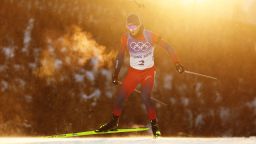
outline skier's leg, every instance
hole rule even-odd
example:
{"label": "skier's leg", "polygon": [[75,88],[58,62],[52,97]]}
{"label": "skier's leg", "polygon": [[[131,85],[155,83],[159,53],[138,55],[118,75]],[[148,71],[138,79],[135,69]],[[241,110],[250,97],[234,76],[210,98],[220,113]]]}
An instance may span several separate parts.
{"label": "skier's leg", "polygon": [[147,110],[148,118],[149,120],[153,120],[156,119],[156,111],[155,106],[150,97],[151,97],[152,93],[152,91],[154,84],[154,71],[149,71],[145,76],[141,84],[142,84],[142,90],[141,92],[142,98]]}
{"label": "skier's leg", "polygon": [[119,88],[117,92],[116,99],[114,103],[113,114],[115,116],[120,116],[122,111],[125,100],[129,99],[128,98],[134,90],[138,84],[139,82],[139,74],[135,72],[137,71],[135,70],[130,68],[122,83],[122,84]]}
{"label": "skier's leg", "polygon": [[154,79],[155,73],[154,69],[152,70],[150,70],[145,76],[142,82],[142,96],[144,103],[145,103],[148,115],[148,119],[150,120],[152,131],[154,136],[157,137],[161,135],[161,133],[160,133],[156,118],[156,109],[151,99],[152,91],[154,84]]}
{"label": "skier's leg", "polygon": [[119,117],[121,114],[123,106],[125,101],[133,91],[136,87],[139,81],[138,80],[139,73],[138,75],[135,70],[129,69],[128,72],[123,81],[123,83],[119,88],[117,92],[117,95],[114,103],[113,114],[111,120],[107,123],[103,125],[98,129],[95,131],[98,132],[107,131],[116,129],[118,127]]}

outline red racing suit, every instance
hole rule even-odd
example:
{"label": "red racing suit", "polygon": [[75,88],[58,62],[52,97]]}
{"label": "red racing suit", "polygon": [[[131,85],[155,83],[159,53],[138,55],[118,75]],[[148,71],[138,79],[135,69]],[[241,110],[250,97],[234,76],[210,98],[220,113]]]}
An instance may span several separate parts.
{"label": "red racing suit", "polygon": [[169,53],[174,63],[178,62],[177,56],[172,48],[164,41],[158,36],[147,30],[144,30],[141,34],[135,37],[131,36],[130,34],[126,33],[122,35],[121,42],[122,46],[117,56],[115,68],[115,75],[118,75],[119,72],[123,63],[124,57],[126,52],[129,51],[130,65],[128,71],[123,81],[121,86],[118,90],[116,99],[114,103],[113,114],[116,116],[120,116],[123,108],[124,103],[131,94],[140,83],[141,85],[141,92],[142,98],[147,110],[149,120],[153,120],[156,119],[156,110],[154,105],[151,100],[151,96],[152,90],[154,86],[155,68],[154,61],[154,44],[158,44],[166,49]]}

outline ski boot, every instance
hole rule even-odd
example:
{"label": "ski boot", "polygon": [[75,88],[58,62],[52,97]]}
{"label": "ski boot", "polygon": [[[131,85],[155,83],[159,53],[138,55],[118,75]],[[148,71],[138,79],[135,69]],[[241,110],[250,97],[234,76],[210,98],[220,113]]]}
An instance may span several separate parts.
{"label": "ski boot", "polygon": [[106,123],[99,127],[101,128],[98,129],[94,131],[96,132],[103,132],[116,130],[118,126],[119,121],[119,117],[118,116],[114,116],[114,114],[111,119],[108,123]]}
{"label": "ski boot", "polygon": [[155,138],[161,136],[161,132],[160,131],[157,123],[156,120],[151,120],[150,123],[151,123],[151,127],[153,134],[153,135]]}

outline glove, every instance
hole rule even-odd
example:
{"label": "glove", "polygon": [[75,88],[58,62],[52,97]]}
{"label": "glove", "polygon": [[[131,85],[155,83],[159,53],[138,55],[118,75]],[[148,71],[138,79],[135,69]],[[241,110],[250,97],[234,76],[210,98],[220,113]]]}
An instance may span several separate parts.
{"label": "glove", "polygon": [[183,73],[185,71],[184,66],[179,63],[175,63],[177,64],[174,66],[176,66],[176,70],[180,73]]}
{"label": "glove", "polygon": [[112,82],[114,85],[118,85],[119,84],[118,79],[118,75],[114,74],[112,76]]}

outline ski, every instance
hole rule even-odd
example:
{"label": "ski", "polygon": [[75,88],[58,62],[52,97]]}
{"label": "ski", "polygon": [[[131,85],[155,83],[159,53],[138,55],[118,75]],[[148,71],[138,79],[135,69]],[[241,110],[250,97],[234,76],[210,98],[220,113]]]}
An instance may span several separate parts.
{"label": "ski", "polygon": [[91,135],[106,134],[120,133],[133,132],[137,132],[146,131],[150,129],[146,127],[142,127],[144,128],[130,128],[118,129],[110,131],[102,132],[95,132],[95,130],[89,131],[80,132],[74,133],[70,133],[57,135],[47,136],[47,138],[67,138],[72,137],[87,136]]}

